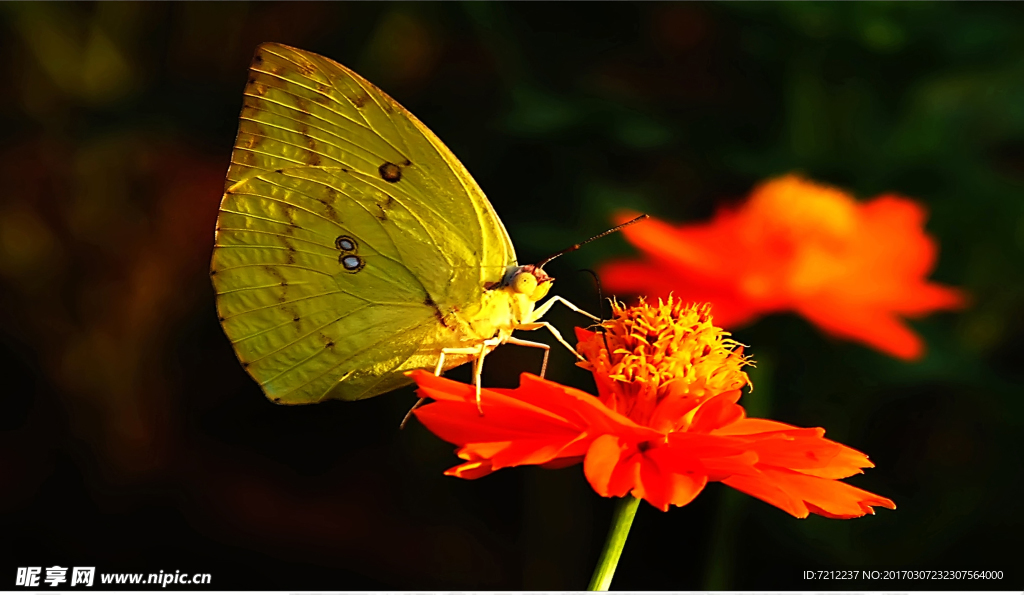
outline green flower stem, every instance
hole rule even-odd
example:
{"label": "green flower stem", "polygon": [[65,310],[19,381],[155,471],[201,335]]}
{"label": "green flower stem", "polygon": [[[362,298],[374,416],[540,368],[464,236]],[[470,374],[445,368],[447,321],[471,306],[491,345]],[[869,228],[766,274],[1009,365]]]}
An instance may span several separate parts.
{"label": "green flower stem", "polygon": [[605,545],[588,587],[588,591],[608,591],[639,504],[639,499],[628,494],[616,504],[611,527],[609,531]]}

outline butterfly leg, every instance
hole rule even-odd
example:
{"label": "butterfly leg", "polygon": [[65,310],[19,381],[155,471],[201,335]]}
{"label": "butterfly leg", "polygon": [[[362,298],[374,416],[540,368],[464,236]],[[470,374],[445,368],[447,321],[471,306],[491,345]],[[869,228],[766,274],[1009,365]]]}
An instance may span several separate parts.
{"label": "butterfly leg", "polygon": [[[480,347],[458,348],[444,348],[440,351],[438,362],[434,371],[434,376],[440,376],[444,370],[443,366],[447,355],[478,355],[478,360],[482,360],[482,354],[485,346],[483,343]],[[421,397],[417,401],[410,409],[404,417],[400,425],[400,429],[404,429],[412,414],[426,399]],[[480,375],[477,373],[476,398],[479,409],[480,406]]]}
{"label": "butterfly leg", "polygon": [[548,322],[541,321],[539,322],[531,322],[517,325],[513,330],[524,330],[528,331],[537,330],[541,328],[547,328],[557,340],[571,352],[580,360],[585,359],[568,343],[567,343],[560,333]]}
{"label": "butterfly leg", "polygon": [[507,344],[517,345],[538,348],[542,348],[544,352],[540,374],[541,379],[545,377],[546,369],[550,351],[550,346],[546,344],[542,343],[523,340],[513,337],[509,337],[506,341]]}
{"label": "butterfly leg", "polygon": [[536,321],[545,315],[555,303],[561,303],[573,311],[584,315],[600,323],[601,319],[579,308],[570,302],[559,296],[553,296],[533,312],[530,318],[530,322]]}
{"label": "butterfly leg", "polygon": [[501,344],[501,337],[493,337],[482,342],[478,347],[477,356],[474,366],[475,392],[476,402],[479,414],[483,416],[481,400],[483,362],[486,355],[496,346]]}

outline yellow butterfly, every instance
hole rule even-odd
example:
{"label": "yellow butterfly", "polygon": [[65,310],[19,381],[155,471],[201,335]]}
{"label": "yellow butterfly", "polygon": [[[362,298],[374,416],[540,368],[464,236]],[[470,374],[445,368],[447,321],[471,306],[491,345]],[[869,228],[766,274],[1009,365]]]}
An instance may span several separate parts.
{"label": "yellow butterfly", "polygon": [[553,281],[539,265],[518,265],[510,237],[480,188],[446,146],[412,114],[358,74],[323,56],[269,42],[258,47],[250,67],[239,128],[220,209],[211,269],[220,320],[241,362],[273,402],[290,404],[370,398],[410,383],[404,372],[422,367],[438,373],[474,359],[478,397],[483,358],[497,345],[508,343],[545,349],[542,376],[550,346],[513,337],[513,330],[549,329],[558,341],[576,353],[550,324],[539,320],[556,301],[583,312],[557,295],[535,309],[536,303],[547,295]]}

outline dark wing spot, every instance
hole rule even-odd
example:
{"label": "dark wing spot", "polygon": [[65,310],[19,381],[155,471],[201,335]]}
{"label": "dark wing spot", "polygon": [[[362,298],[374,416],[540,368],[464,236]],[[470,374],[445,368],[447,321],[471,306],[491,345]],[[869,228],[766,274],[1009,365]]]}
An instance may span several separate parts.
{"label": "dark wing spot", "polygon": [[259,65],[263,63],[263,59],[262,55],[258,54],[256,54],[253,59],[253,63]]}
{"label": "dark wing spot", "polygon": [[407,158],[404,162],[404,166],[407,167],[412,165],[411,161],[408,159]]}
{"label": "dark wing spot", "polygon": [[286,280],[282,274],[274,266],[266,265],[262,267],[265,272],[279,282]]}
{"label": "dark wing spot", "polygon": [[221,322],[224,322],[226,320],[225,317],[221,316],[218,316],[218,320]]}
{"label": "dark wing spot", "polygon": [[451,328],[446,318],[432,298],[428,295],[423,301],[424,305],[428,306],[433,308],[433,312],[435,317],[439,322],[441,324],[447,328]]}
{"label": "dark wing spot", "polygon": [[241,361],[243,362],[240,362],[243,368],[246,369],[248,368],[250,364],[247,362]]}
{"label": "dark wing spot", "polygon": [[321,83],[316,83],[316,88],[319,93],[326,94],[330,91],[330,87]]}
{"label": "dark wing spot", "polygon": [[388,162],[386,162],[380,166],[378,171],[382,179],[391,183],[398,182],[401,178],[401,169],[398,165]]}
{"label": "dark wing spot", "polygon": [[210,276],[214,276],[218,273],[217,272],[216,270],[210,270]]}
{"label": "dark wing spot", "polygon": [[294,205],[287,203],[282,203],[282,210],[289,223],[295,224],[296,207]]}
{"label": "dark wing spot", "polygon": [[357,108],[363,108],[364,106],[370,99],[368,95],[362,95],[351,98],[353,104]]}
{"label": "dark wing spot", "polygon": [[276,169],[274,173],[281,174],[283,173],[283,169]]}
{"label": "dark wing spot", "polygon": [[295,56],[297,61],[300,72],[306,76],[312,76],[316,71],[316,67],[310,62],[302,56]]}
{"label": "dark wing spot", "polygon": [[247,135],[243,144],[244,147],[250,149],[254,147],[259,141],[258,137],[251,135]]}
{"label": "dark wing spot", "polygon": [[279,397],[273,397],[272,400],[275,404],[277,404],[281,403],[281,398]]}
{"label": "dark wing spot", "polygon": [[243,108],[243,114],[250,117],[260,112],[267,111],[267,104],[263,99],[257,96],[250,95],[246,95],[245,100],[245,105]]}

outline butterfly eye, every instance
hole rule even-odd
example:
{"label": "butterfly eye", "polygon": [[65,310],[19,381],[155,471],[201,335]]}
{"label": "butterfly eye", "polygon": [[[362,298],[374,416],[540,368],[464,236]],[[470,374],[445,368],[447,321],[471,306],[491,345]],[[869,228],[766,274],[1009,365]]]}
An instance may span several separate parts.
{"label": "butterfly eye", "polygon": [[536,289],[538,284],[537,279],[533,274],[525,271],[521,271],[514,276],[511,283],[512,288],[516,292],[530,296]]}
{"label": "butterfly eye", "polygon": [[538,285],[529,297],[530,300],[535,302],[540,300],[546,296],[549,290],[552,285],[552,281],[548,280]]}

